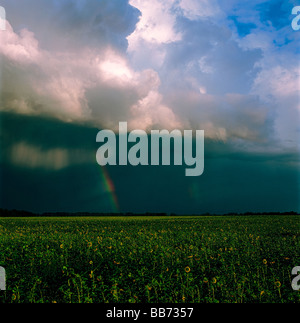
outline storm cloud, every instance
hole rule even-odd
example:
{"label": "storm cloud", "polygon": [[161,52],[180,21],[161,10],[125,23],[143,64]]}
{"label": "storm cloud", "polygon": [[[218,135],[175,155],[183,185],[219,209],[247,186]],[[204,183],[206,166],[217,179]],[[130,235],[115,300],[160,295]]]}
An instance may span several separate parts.
{"label": "storm cloud", "polygon": [[[270,209],[272,200],[279,200],[277,209],[297,208],[299,187],[299,144],[300,140],[299,59],[299,34],[291,29],[291,10],[297,1],[271,1],[257,0],[247,3],[236,0],[225,1],[171,0],[166,1],[110,0],[5,0],[0,3],[6,10],[6,31],[0,31],[0,93],[2,165],[4,192],[3,206],[13,207],[13,199],[19,207],[30,209],[35,196],[30,194],[30,187],[48,186],[39,206],[48,210],[47,194],[51,191],[60,202],[55,209],[67,210],[71,204],[71,196],[58,198],[63,192],[56,187],[53,178],[59,180],[66,193],[68,178],[73,178],[79,189],[76,194],[85,198],[80,209],[98,210],[107,196],[100,180],[94,179],[99,170],[95,164],[95,140],[97,129],[118,129],[119,121],[127,121],[129,130],[136,129],[189,129],[205,131],[207,164],[204,175],[197,179],[181,179],[177,168],[164,169],[118,168],[109,169],[124,210],[188,210],[194,212],[201,210],[229,210],[237,198],[236,210]],[[15,188],[9,181],[9,177],[19,183],[17,199],[11,198]],[[215,197],[220,201],[218,208],[211,207]],[[157,193],[151,192],[156,186],[154,178],[160,182]],[[85,176],[93,176],[90,184],[86,185]],[[81,170],[85,177],[73,173]],[[251,207],[250,201],[256,201],[258,205]],[[250,183],[240,192],[244,182]],[[271,190],[268,196],[261,193]],[[141,201],[134,200],[128,192]],[[144,178],[144,182],[139,182],[137,178]]]}
{"label": "storm cloud", "polygon": [[[279,30],[266,26],[264,17],[253,15],[251,21],[246,19],[240,6],[234,1],[224,9],[219,2],[185,0],[179,1],[95,1],[45,1],[29,0],[20,2],[10,1],[6,3],[8,27],[6,32],[0,34],[0,51],[2,58],[2,110],[32,115],[48,115],[61,120],[76,122],[89,121],[102,127],[115,127],[120,120],[126,120],[131,128],[149,129],[154,125],[169,128],[203,127],[211,138],[226,140],[233,137],[266,142],[266,130],[272,123],[276,129],[274,135],[283,136],[285,131],[289,131],[288,140],[296,136],[297,124],[291,130],[290,121],[299,118],[299,106],[297,92],[297,77],[299,70],[297,66],[291,69],[291,62],[283,59],[290,56],[294,49],[288,43],[285,50],[278,50],[271,42],[281,36],[283,28],[287,31],[286,38],[295,38],[282,24]],[[253,33],[239,34],[239,23],[253,23]],[[282,113],[282,95],[290,98],[291,113]],[[246,8],[255,13],[258,7],[265,5],[262,0]],[[262,36],[267,41],[264,46],[259,46],[259,40]],[[273,64],[267,63],[270,51],[272,51]],[[232,17],[238,14],[239,18],[232,23]]]}

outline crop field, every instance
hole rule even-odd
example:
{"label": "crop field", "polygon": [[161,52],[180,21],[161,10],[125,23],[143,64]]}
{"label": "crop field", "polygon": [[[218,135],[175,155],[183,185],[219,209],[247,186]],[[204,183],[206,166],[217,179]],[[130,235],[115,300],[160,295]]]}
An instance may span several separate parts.
{"label": "crop field", "polygon": [[258,216],[210,216],[122,217],[0,218],[0,264],[6,271],[6,291],[0,291],[0,303],[193,303],[255,303],[259,302],[278,303],[300,303],[300,293],[291,288],[291,272],[293,267],[300,266],[299,247],[299,216],[262,215]]}

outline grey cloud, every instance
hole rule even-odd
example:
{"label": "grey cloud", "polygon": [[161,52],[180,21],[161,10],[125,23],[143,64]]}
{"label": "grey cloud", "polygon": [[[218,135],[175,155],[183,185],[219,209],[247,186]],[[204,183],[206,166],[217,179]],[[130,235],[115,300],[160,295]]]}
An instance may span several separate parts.
{"label": "grey cloud", "polygon": [[[196,213],[215,212],[219,213],[255,211],[299,211],[299,182],[297,177],[299,166],[299,157],[296,151],[287,150],[270,153],[265,151],[250,153],[248,149],[227,143],[206,139],[205,144],[205,170],[202,176],[193,178],[184,176],[184,166],[154,167],[155,166],[127,167],[115,166],[106,168],[115,187],[115,191],[122,212],[155,212]],[[15,114],[1,113],[0,117],[2,133],[1,148],[1,188],[0,201],[1,207],[7,208],[24,209],[37,212],[62,211],[111,212],[112,208],[110,201],[110,195],[105,188],[100,168],[95,159],[95,155],[98,145],[95,141],[97,129],[87,126],[70,124],[40,117],[22,117]],[[11,152],[17,148],[18,163],[11,163]]]}
{"label": "grey cloud", "polygon": [[130,34],[134,29],[139,17],[140,13],[137,9],[130,6],[126,0],[117,0],[113,1],[105,0],[62,0],[58,1],[52,0],[9,0],[4,3],[8,15],[8,19],[16,30],[19,31],[24,28],[34,31],[37,38],[42,47],[48,50],[75,50],[84,46],[97,48],[109,45],[121,50],[126,50],[127,45],[126,36]]}
{"label": "grey cloud", "polygon": [[[288,36],[289,45],[284,45],[284,28],[279,33],[261,24],[255,5],[267,2],[262,0],[237,5],[237,0],[223,1],[219,9],[225,12],[214,18],[214,11],[204,17],[191,11],[193,0],[186,3],[185,10],[177,10],[164,1],[148,2],[146,8],[155,37],[148,33],[147,20],[133,39],[128,37],[136,27],[140,12],[125,1],[88,0],[10,0],[4,2],[10,27],[5,34],[0,33],[1,85],[1,118],[1,206],[31,210],[102,211],[111,209],[95,157],[97,146],[95,139],[99,127],[112,128],[120,121],[128,121],[137,128],[145,126],[198,128],[205,130],[205,173],[199,178],[185,178],[179,167],[157,168],[113,167],[109,169],[123,211],[212,212],[242,211],[299,210],[299,153],[294,146],[283,145],[277,141],[278,135],[286,133],[285,140],[295,141],[295,130],[299,115],[296,104],[299,100],[295,90],[297,58],[296,52],[297,36]],[[257,25],[256,31],[241,39],[233,32],[226,16],[227,12],[243,16],[239,21],[246,23],[251,22]],[[135,52],[126,51],[128,42],[137,41]],[[272,41],[280,34],[281,48]],[[168,17],[163,21],[164,33],[160,31],[159,19]],[[152,21],[151,13],[157,13],[158,17]],[[245,17],[245,12],[251,13],[252,17]]]}
{"label": "grey cloud", "polygon": [[[277,130],[284,133],[291,118],[284,117],[278,120],[278,116],[284,116],[285,111],[278,105],[287,102],[291,105],[298,99],[294,96],[290,101],[268,102],[263,98],[278,88],[278,84],[267,80],[272,78],[274,61],[267,68],[264,49],[250,42],[248,48],[237,39],[224,15],[218,15],[219,21],[212,15],[208,17],[185,15],[179,10],[168,10],[168,25],[164,26],[170,34],[168,41],[152,42],[147,38],[140,40],[138,53],[126,53],[128,35],[132,34],[141,13],[125,1],[90,0],[88,6],[86,1],[47,1],[27,0],[20,3],[12,0],[7,5],[8,18],[17,33],[10,38],[12,45],[22,45],[17,51],[14,46],[3,52],[2,110],[34,115],[47,115],[69,122],[88,122],[110,128],[122,121],[128,121],[137,127],[150,126],[161,121],[160,127],[173,126],[200,128],[206,130],[207,137],[225,141],[233,139],[267,145]],[[235,0],[224,6],[231,13],[245,12]],[[21,27],[31,30],[34,34],[19,34]],[[252,15],[255,6],[263,1],[256,1],[254,5],[247,7]],[[285,140],[293,140],[294,128]],[[148,27],[143,25],[142,36],[146,33]],[[253,85],[257,85],[260,89],[256,92]],[[163,5],[156,1],[153,6]],[[161,12],[159,7],[152,12]],[[252,16],[254,22],[259,15]],[[294,111],[292,119],[298,114]],[[158,26],[152,26],[156,32]]]}
{"label": "grey cloud", "polygon": [[[248,50],[242,49],[237,42],[232,39],[232,32],[225,26],[220,26],[209,21],[190,21],[186,19],[180,19],[177,23],[178,28],[182,31],[183,35],[182,40],[168,46],[164,64],[160,73],[165,80],[169,71],[174,74],[168,83],[169,87],[188,87],[190,82],[186,82],[186,77],[191,76],[195,78],[199,84],[204,84],[210,94],[241,93],[247,93],[251,87],[253,80],[260,69],[255,68],[255,64],[262,58],[262,51],[257,49]],[[208,66],[207,71],[202,68]]]}

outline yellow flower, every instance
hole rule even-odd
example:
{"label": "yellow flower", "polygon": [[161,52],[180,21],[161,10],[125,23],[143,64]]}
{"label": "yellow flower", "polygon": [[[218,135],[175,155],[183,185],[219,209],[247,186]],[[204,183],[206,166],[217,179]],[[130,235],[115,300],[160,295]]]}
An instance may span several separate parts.
{"label": "yellow flower", "polygon": [[184,302],[186,298],[183,296],[182,299]]}
{"label": "yellow flower", "polygon": [[185,267],[185,272],[188,273],[191,271],[190,267],[186,266],[188,267]]}
{"label": "yellow flower", "polygon": [[264,293],[264,291],[261,291],[260,293],[261,297]]}
{"label": "yellow flower", "polygon": [[276,287],[279,288],[281,287],[281,282],[280,281],[276,281],[275,284]]}
{"label": "yellow flower", "polygon": [[215,284],[216,284],[217,280],[215,277],[212,279],[212,283]]}
{"label": "yellow flower", "polygon": [[265,259],[263,259],[263,264],[267,265],[265,264],[267,264],[267,260]]}
{"label": "yellow flower", "polygon": [[63,249],[63,244],[62,245],[61,243],[60,248]]}
{"label": "yellow flower", "polygon": [[89,264],[92,265],[93,263],[93,261],[90,261]]}

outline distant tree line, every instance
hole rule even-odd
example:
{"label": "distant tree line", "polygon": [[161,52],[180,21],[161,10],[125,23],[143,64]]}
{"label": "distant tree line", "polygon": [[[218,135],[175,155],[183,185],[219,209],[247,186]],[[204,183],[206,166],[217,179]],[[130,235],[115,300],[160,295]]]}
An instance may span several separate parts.
{"label": "distant tree line", "polygon": [[276,215],[300,215],[299,213],[293,211],[290,211],[286,212],[252,212],[236,213],[228,213],[224,215]]}
{"label": "distant tree line", "polygon": [[[127,216],[176,216],[182,216],[182,214],[170,213],[152,213],[148,212],[144,213],[133,213],[129,212],[125,213],[102,213],[80,212],[55,212],[35,213],[27,211],[21,210],[15,210],[1,209],[0,207],[0,217],[72,217],[70,216],[77,217],[91,217],[95,216],[99,217],[100,216],[104,217],[111,216],[118,216],[122,217]],[[200,214],[186,214],[186,216],[220,216],[224,215],[233,216],[242,216],[265,215],[300,215],[299,213],[293,211],[283,212],[276,212],[254,212],[234,213],[232,212],[224,214],[198,213]]]}

